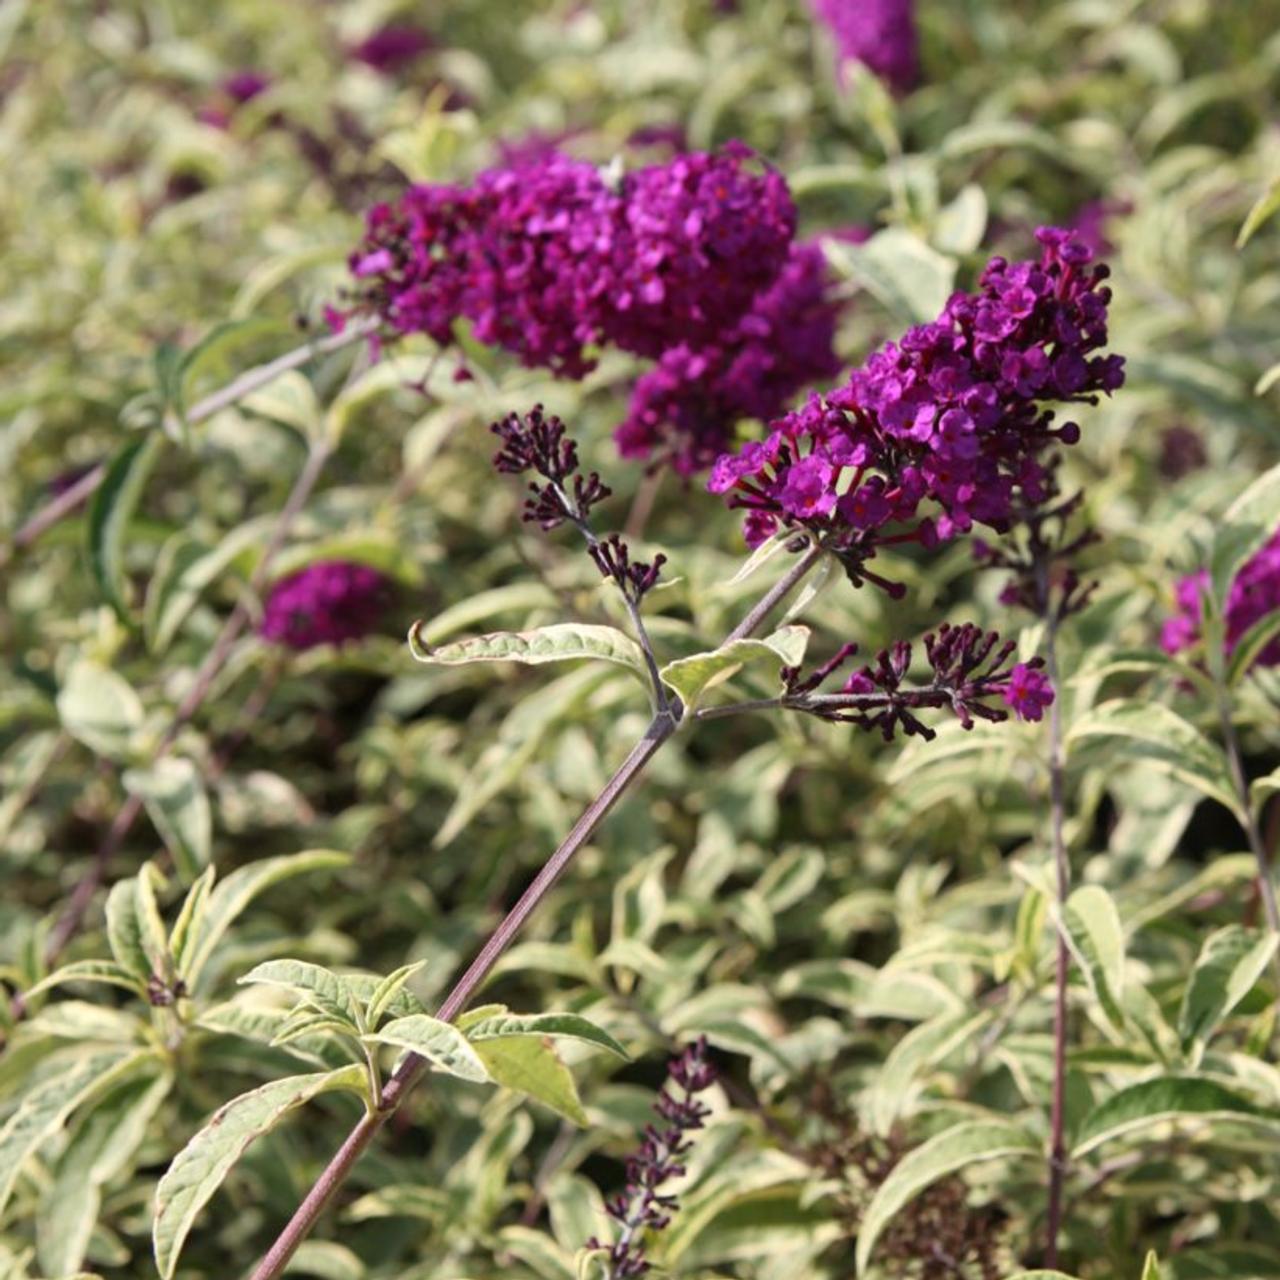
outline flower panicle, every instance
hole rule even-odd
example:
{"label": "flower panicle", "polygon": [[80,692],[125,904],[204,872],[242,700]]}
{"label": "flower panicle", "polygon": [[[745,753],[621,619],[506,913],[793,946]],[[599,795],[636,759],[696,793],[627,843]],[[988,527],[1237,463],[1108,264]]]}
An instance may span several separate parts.
{"label": "flower panicle", "polygon": [[[853,724],[866,731],[878,731],[890,742],[897,732],[930,740],[937,734],[917,713],[927,709],[949,709],[967,731],[980,719],[998,723],[1007,719],[1010,710],[1022,720],[1039,720],[1055,695],[1043,670],[1043,659],[1009,665],[1017,644],[973,624],[943,625],[923,638],[922,647],[933,678],[926,684],[915,686],[906,683],[916,649],[909,641],[900,640],[876,654],[874,659],[849,675],[837,694],[817,694],[818,687],[853,655],[857,647],[849,643],[807,676],[795,668],[783,669],[783,705],[829,721]],[[1000,697],[1009,710],[990,703]]]}
{"label": "flower panicle", "polygon": [[719,1076],[707,1055],[706,1037],[700,1037],[667,1064],[667,1081],[653,1106],[660,1122],[645,1127],[640,1146],[626,1161],[626,1187],[606,1202],[606,1211],[620,1226],[618,1237],[611,1245],[592,1237],[586,1247],[608,1251],[609,1280],[620,1280],[645,1274],[649,1269],[644,1246],[644,1232],[664,1230],[678,1208],[678,1196],[660,1191],[667,1182],[686,1173],[684,1158],[693,1146],[689,1135],[703,1128],[711,1110],[696,1097],[714,1085]]}

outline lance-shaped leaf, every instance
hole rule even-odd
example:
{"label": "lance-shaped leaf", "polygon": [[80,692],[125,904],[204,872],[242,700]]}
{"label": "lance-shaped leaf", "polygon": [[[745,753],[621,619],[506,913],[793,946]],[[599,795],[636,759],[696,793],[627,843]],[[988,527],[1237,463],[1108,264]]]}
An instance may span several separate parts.
{"label": "lance-shaped leaf", "polygon": [[167,756],[145,769],[129,770],[122,776],[126,790],[142,799],[148,815],[162,838],[182,879],[192,882],[210,862],[212,839],[212,810],[199,771],[190,760]]}
{"label": "lance-shaped leaf", "polygon": [[425,1014],[416,1014],[406,1017],[394,1019],[378,1030],[369,1034],[367,1040],[409,1050],[428,1061],[437,1069],[473,1082],[488,1082],[491,1076],[477,1051],[456,1026]]}
{"label": "lance-shaped leaf", "polygon": [[425,624],[421,621],[414,624],[409,633],[409,645],[414,658],[429,665],[457,666],[480,662],[513,662],[530,665],[587,659],[600,660],[622,666],[647,683],[647,669],[641,647],[623,632],[610,626],[582,624],[555,624],[523,632],[495,632],[435,647],[428,645],[423,638]]}
{"label": "lance-shaped leaf", "polygon": [[1179,1029],[1183,1050],[1197,1058],[1221,1022],[1251,990],[1268,965],[1280,940],[1276,935],[1232,925],[1212,933],[1204,942],[1185,990],[1179,1016]]}
{"label": "lance-shaped leaf", "polygon": [[147,480],[164,444],[164,437],[157,432],[125,444],[113,459],[91,502],[87,523],[88,554],[91,572],[104,598],[121,618],[127,620],[129,607],[125,597],[125,576],[123,564],[125,537]]}
{"label": "lance-shaped leaf", "polygon": [[98,1214],[102,1187],[127,1166],[145,1137],[148,1125],[174,1082],[171,1074],[159,1067],[155,1076],[131,1079],[99,1102],[81,1123],[57,1162],[53,1183],[46,1194],[37,1221],[37,1253],[44,1275],[65,1276],[76,1271],[82,1264]]}
{"label": "lance-shaped leaf", "polygon": [[143,996],[146,991],[146,981],[135,973],[112,961],[84,960],[73,962],[60,968],[24,992],[24,997],[27,1001],[56,987],[77,982],[99,983],[124,989]]}
{"label": "lance-shaped leaf", "polygon": [[1103,704],[1077,722],[1068,736],[1068,746],[1087,740],[1109,738],[1122,740],[1131,754],[1159,763],[1175,776],[1242,817],[1239,803],[1234,793],[1226,758],[1221,749],[1202,735],[1195,727],[1169,708],[1159,704],[1125,700],[1115,700]]}
{"label": "lance-shaped leaf", "polygon": [[157,1186],[153,1227],[153,1243],[156,1265],[164,1280],[173,1277],[184,1242],[197,1216],[248,1147],[261,1136],[271,1131],[289,1112],[323,1093],[342,1090],[363,1096],[366,1077],[364,1067],[353,1065],[334,1071],[279,1079],[238,1097],[221,1107],[175,1158]]}
{"label": "lance-shaped leaf", "polygon": [[528,1096],[578,1125],[585,1127],[588,1123],[572,1074],[558,1054],[550,1038],[534,1035],[517,1035],[482,1041],[474,1046],[490,1078],[498,1084]]}
{"label": "lance-shaped leaf", "polygon": [[310,379],[297,370],[289,370],[278,376],[265,386],[253,391],[241,401],[242,410],[292,428],[306,439],[316,438],[321,432],[323,420],[323,410]]}
{"label": "lance-shaped leaf", "polygon": [[866,1210],[859,1229],[856,1257],[857,1272],[864,1272],[877,1242],[889,1222],[909,1201],[934,1182],[971,1164],[1012,1156],[1039,1154],[1040,1145],[1021,1128],[1007,1121],[977,1120],[958,1124],[942,1132],[909,1153],[898,1163],[877,1190]]}
{"label": "lance-shaped leaf", "polygon": [[356,1033],[360,1031],[360,1016],[361,1002],[344,978],[317,964],[293,959],[281,959],[262,963],[238,980],[241,985],[260,984],[287,989],[297,994],[302,1002]]}
{"label": "lance-shaped leaf", "polygon": [[664,682],[679,694],[686,706],[694,706],[708,689],[730,677],[748,663],[769,660],[777,670],[784,666],[799,666],[803,660],[809,637],[809,627],[789,624],[762,639],[740,639],[713,650],[678,659],[665,665],[660,673]]}
{"label": "lance-shaped leaf", "polygon": [[348,854],[330,850],[311,850],[295,854],[262,859],[231,873],[213,889],[198,923],[188,934],[180,953],[175,951],[176,971],[193,990],[214,950],[230,926],[255,897],[270,887],[290,877],[315,870],[340,868],[351,860]]}
{"label": "lance-shaped leaf", "polygon": [[496,1014],[487,1013],[479,1018],[463,1016],[457,1024],[473,1045],[486,1041],[520,1035],[546,1036],[580,1041],[605,1050],[627,1062],[629,1056],[619,1042],[601,1028],[580,1015],[561,1013],[526,1015],[511,1014],[504,1011]]}
{"label": "lance-shaped leaf", "polygon": [[1118,1031],[1124,1027],[1123,998],[1125,951],[1123,930],[1115,903],[1104,888],[1087,884],[1071,893],[1065,906],[1064,921],[1068,943],[1106,1017]]}
{"label": "lance-shaped leaf", "polygon": [[408,980],[425,966],[426,961],[418,961],[399,968],[385,978],[379,980],[367,997],[357,987],[357,993],[365,1002],[365,1020],[367,1028],[376,1029],[383,1016],[389,1012],[398,1017],[426,1012],[416,997],[404,989]]}
{"label": "lance-shaped leaf", "polygon": [[1084,1155],[1113,1139],[1180,1118],[1219,1119],[1258,1125],[1280,1131],[1280,1112],[1263,1109],[1212,1080],[1187,1076],[1170,1076],[1141,1082],[1121,1090],[1094,1108],[1086,1117],[1077,1136],[1077,1144],[1072,1154],[1073,1159]]}
{"label": "lance-shaped leaf", "polygon": [[65,1121],[76,1109],[155,1060],[155,1051],[116,1046],[83,1054],[49,1075],[26,1094],[18,1107],[0,1130],[0,1211],[4,1208],[25,1162]]}

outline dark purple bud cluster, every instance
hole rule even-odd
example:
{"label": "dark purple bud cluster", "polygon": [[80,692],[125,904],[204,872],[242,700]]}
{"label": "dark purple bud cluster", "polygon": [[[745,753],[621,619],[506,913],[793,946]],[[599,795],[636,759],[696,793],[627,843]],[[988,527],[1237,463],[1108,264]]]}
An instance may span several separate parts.
{"label": "dark purple bud cluster", "polygon": [[650,563],[631,561],[628,545],[616,534],[590,544],[589,551],[603,577],[612,579],[633,604],[638,604],[645,594],[655,586],[667,557],[659,552]]}
{"label": "dark purple bud cluster", "polygon": [[766,423],[782,413],[799,392],[836,376],[841,366],[834,344],[839,307],[829,294],[830,278],[825,256],[816,244],[796,244],[778,278],[755,299],[749,311],[704,347],[682,341],[662,354],[656,366],[635,383],[627,418],[614,433],[621,455],[670,463],[682,475],[709,467],[729,444],[735,423],[746,417]]}
{"label": "dark purple bud cluster", "polygon": [[[1080,433],[1075,423],[1056,424],[1047,402],[1092,402],[1123,384],[1123,359],[1092,354],[1107,342],[1106,266],[1090,267],[1091,253],[1062,230],[1040,228],[1041,258],[1013,264],[997,257],[987,265],[976,294],[955,293],[937,321],[910,330],[872,355],[842,388],[776,420],[767,438],[717,460],[707,487],[747,511],[746,540],[756,546],[781,527],[805,527],[843,557],[856,578],[857,564],[871,556],[877,543],[908,538],[930,546],[983,524],[1004,533],[1020,508],[1044,501],[1049,470],[1042,458],[1053,445],[1075,443]],[[889,525],[908,526],[890,540],[882,532]],[[925,502],[937,512],[922,515]]]}
{"label": "dark purple bud cluster", "polygon": [[493,464],[502,473],[517,474],[532,471],[541,476],[547,484],[530,483],[531,498],[526,501],[522,518],[547,530],[557,528],[568,519],[583,528],[593,506],[610,496],[611,491],[594,471],[584,477],[579,473],[577,448],[560,418],[545,415],[540,404],[523,415],[513,413],[490,427],[503,440],[503,447],[494,455]]}
{"label": "dark purple bud cluster", "polygon": [[1008,666],[1017,644],[1000,640],[999,634],[967,623],[957,627],[946,624],[923,638],[925,656],[933,675],[928,685],[904,686],[913,658],[913,644],[901,640],[879,653],[874,661],[850,675],[837,694],[816,694],[816,689],[856,651],[856,645],[844,645],[830,660],[803,677],[798,668],[785,668],[782,705],[831,721],[852,723],[865,730],[878,730],[890,742],[897,730],[929,740],[937,735],[915,713],[925,709],[950,709],[968,730],[980,719],[998,723],[1008,718],[1008,711],[989,705],[987,700],[999,696],[1021,720],[1039,720],[1055,695],[1042,670],[1042,659]]}
{"label": "dark purple bud cluster", "polygon": [[589,1249],[609,1249],[609,1278],[615,1280],[642,1275],[650,1269],[645,1256],[643,1232],[662,1230],[668,1225],[677,1207],[677,1197],[659,1192],[663,1184],[686,1173],[683,1158],[693,1146],[687,1135],[702,1128],[710,1110],[695,1097],[715,1084],[718,1074],[707,1058],[706,1038],[699,1038],[668,1063],[668,1081],[654,1105],[661,1124],[646,1126],[640,1148],[626,1161],[627,1187],[605,1204],[609,1215],[621,1225],[618,1239],[610,1246],[594,1238],[586,1243]]}
{"label": "dark purple bud cluster", "polygon": [[559,375],[579,379],[594,365],[592,349],[606,343],[653,359],[681,341],[707,346],[731,328],[785,265],[795,229],[795,210],[785,181],[742,144],[730,143],[713,153],[684,153],[665,164],[639,169],[613,184],[595,166],[555,153],[518,166],[485,170],[470,186],[422,185],[411,187],[396,205],[378,204],[368,214],[365,240],[349,262],[361,290],[354,312],[376,314],[394,333],[426,333],[442,345],[451,342],[456,321],[467,320],[477,341],[513,352],[526,366],[547,368]]}
{"label": "dark purple bud cluster", "polygon": [[1060,458],[1047,461],[1043,502],[1015,508],[1011,534],[998,546],[976,538],[973,545],[975,559],[985,567],[1006,569],[1012,572],[998,599],[1008,607],[1020,606],[1041,618],[1058,623],[1085,607],[1097,586],[1096,581],[1085,581],[1071,562],[1077,554],[1099,539],[1092,528],[1072,530],[1072,523],[1083,502],[1083,491],[1060,501],[1057,474]]}

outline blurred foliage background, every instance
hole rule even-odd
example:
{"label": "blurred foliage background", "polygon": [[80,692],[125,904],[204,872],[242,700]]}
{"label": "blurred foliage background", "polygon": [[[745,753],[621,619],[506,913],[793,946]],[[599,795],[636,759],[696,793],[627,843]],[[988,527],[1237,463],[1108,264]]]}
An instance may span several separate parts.
{"label": "blurred foliage background", "polygon": [[[1117,694],[1171,706],[1213,738],[1215,709],[1151,653],[1178,574],[1202,563],[1225,508],[1280,456],[1280,220],[1246,219],[1280,174],[1280,6],[1272,0],[919,0],[923,84],[897,101],[859,67],[838,74],[831,40],[802,3],[251,0],[8,0],[0,6],[0,354],[0,529],[14,530],[72,475],[155,429],[159,360],[232,320],[189,371],[189,400],[320,330],[369,206],[415,180],[460,180],[539,139],[604,164],[667,157],[673,130],[698,149],[741,137],[788,176],[807,236],[872,229],[871,254],[828,240],[847,298],[839,348],[849,364],[971,283],[988,255],[1027,252],[1035,225],[1098,219],[1115,288],[1111,347],[1129,360],[1125,390],[1088,415],[1063,471],[1101,537],[1087,559],[1099,590],[1062,638],[1067,731]],[[640,363],[611,354],[583,384],[557,383],[468,348],[469,382],[410,342],[376,365],[350,346],[163,445],[118,552],[121,613],[105,602],[81,512],[7,558],[0,629],[0,963],[15,992],[41,979],[45,938],[229,612],[246,594],[268,527],[303,463],[308,432],[340,417],[341,442],[273,574],[341,554],[391,574],[397,602],[380,636],[291,658],[247,634],[176,746],[209,803],[196,840],[223,877],[263,859],[323,848],[351,855],[268,889],[225,937],[168,1067],[173,1077],[121,1157],[68,1184],[81,1110],[23,1163],[0,1225],[0,1276],[150,1276],[153,1186],[184,1141],[229,1097],[316,1061],[314,1047],[246,1040],[247,1011],[282,1011],[234,978],[282,955],[380,974],[421,959],[410,986],[430,1006],[645,726],[643,697],[615,668],[418,668],[401,639],[415,617],[433,640],[575,618],[607,621],[615,610],[579,549],[519,524],[520,485],[494,480],[488,422],[540,400],[565,417],[616,495],[603,514],[620,529],[646,476],[611,444]],[[1052,957],[1042,725],[1001,725],[904,747],[817,722],[744,717],[713,723],[659,756],[501,966],[488,992],[514,1009],[586,1012],[627,1046],[632,1062],[572,1056],[587,1127],[511,1095],[434,1077],[366,1160],[294,1270],[319,1277],[573,1277],[646,1116],[670,1048],[705,1033],[726,1078],[653,1262],[678,1277],[849,1277],[861,1220],[891,1161],[954,1126],[995,1115],[1047,1133]],[[1082,971],[1074,974],[1065,1268],[1083,1277],[1135,1276],[1152,1248],[1166,1278],[1280,1276],[1274,983],[1256,974],[1201,1034],[1178,1034],[1198,956],[1213,931],[1253,922],[1252,863],[1234,817],[1168,763],[1081,735],[1071,752],[1068,836],[1079,881],[1107,891],[1122,927],[1124,1011],[1112,1018]],[[1045,1159],[1025,1152],[979,1161],[903,1206],[874,1257],[883,1276],[1011,1276],[1042,1257]],[[664,477],[642,543],[667,554],[675,582],[651,599],[653,637],[673,656],[713,644],[758,594],[760,575],[739,582],[739,522],[701,487]],[[178,1275],[239,1275],[266,1247],[357,1112],[338,1097],[254,1145],[196,1225]],[[827,647],[855,638],[865,653],[948,620],[1019,629],[964,545],[886,563],[912,589],[901,605],[832,579],[805,610]],[[156,1011],[120,990],[58,987],[3,1032],[0,1117],[14,1116],[35,1087],[153,1029]],[[1259,670],[1234,695],[1251,778],[1280,765],[1280,681]],[[1235,1104],[1114,1108],[1133,1085],[1192,1078]],[[419,54],[380,70],[352,52],[389,23],[429,34]],[[168,615],[176,554],[191,542],[223,552],[198,592]],[[134,875],[173,838],[144,820],[111,858],[106,884]],[[97,904],[66,958],[108,955]],[[239,104],[227,78],[252,70],[266,89]],[[171,921],[184,887],[176,874],[157,891]]]}

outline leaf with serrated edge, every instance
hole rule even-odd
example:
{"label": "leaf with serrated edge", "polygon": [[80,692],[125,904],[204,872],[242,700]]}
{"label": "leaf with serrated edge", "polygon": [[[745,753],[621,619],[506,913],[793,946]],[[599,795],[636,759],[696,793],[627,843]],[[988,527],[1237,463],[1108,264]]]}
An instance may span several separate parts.
{"label": "leaf with serrated edge", "polygon": [[228,928],[257,895],[279,882],[307,871],[343,867],[351,860],[349,854],[331,850],[312,850],[260,860],[231,873],[212,890],[200,924],[193,934],[179,974],[190,989],[194,989],[211,955]]}
{"label": "leaf with serrated edge", "polygon": [[588,1121],[579,1098],[572,1074],[556,1052],[550,1039],[537,1036],[513,1036],[480,1042],[475,1047],[491,1079],[496,1083],[532,1098],[579,1126],[586,1127]]}
{"label": "leaf with serrated edge", "polygon": [[272,1130],[288,1112],[325,1092],[344,1090],[364,1096],[365,1068],[354,1064],[335,1071],[296,1076],[274,1081],[226,1103],[176,1156],[156,1188],[153,1234],[154,1259],[163,1280],[170,1280],[176,1270],[181,1250],[195,1219],[248,1147],[258,1138]]}
{"label": "leaf with serrated edge", "polygon": [[263,962],[237,981],[242,985],[260,984],[284,988],[293,992],[304,1002],[315,1007],[322,1013],[355,1031],[359,1031],[358,1002],[349,986],[342,977],[319,965],[310,962],[287,958]]}
{"label": "leaf with serrated edge", "polygon": [[412,1051],[440,1070],[472,1082],[488,1082],[490,1077],[480,1056],[456,1026],[425,1014],[418,1014],[394,1020],[367,1036],[368,1040]]}
{"label": "leaf with serrated edge", "polygon": [[383,1015],[391,1006],[408,980],[425,966],[426,961],[419,961],[400,967],[381,981],[367,1001],[365,1018],[366,1026],[375,1030]]}
{"label": "leaf with serrated edge", "polygon": [[1022,1129],[1006,1121],[976,1120],[961,1123],[945,1130],[910,1152],[897,1164],[876,1191],[863,1215],[858,1235],[856,1266],[859,1275],[865,1271],[877,1241],[890,1220],[917,1194],[939,1179],[973,1163],[1011,1156],[1040,1154],[1040,1145]]}
{"label": "leaf with serrated edge", "polygon": [[466,1038],[473,1043],[515,1035],[540,1035],[577,1040],[603,1049],[626,1061],[629,1057],[625,1050],[612,1036],[585,1018],[575,1014],[553,1013],[530,1015],[513,1015],[504,1013],[488,1017],[468,1024],[465,1030]]}
{"label": "leaf with serrated edge", "polygon": [[647,670],[643,653],[638,644],[624,633],[613,627],[585,624],[554,624],[525,632],[495,632],[435,647],[428,646],[422,638],[424,624],[418,621],[409,632],[409,646],[414,659],[429,665],[465,665],[477,662],[512,662],[528,665],[587,659],[601,660],[622,666],[647,683]]}

